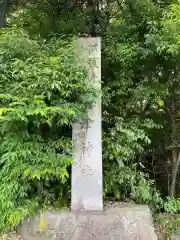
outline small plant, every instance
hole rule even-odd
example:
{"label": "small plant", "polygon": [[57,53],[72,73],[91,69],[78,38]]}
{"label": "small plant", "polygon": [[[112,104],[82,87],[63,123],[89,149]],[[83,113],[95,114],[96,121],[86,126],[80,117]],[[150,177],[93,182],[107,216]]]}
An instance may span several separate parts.
{"label": "small plant", "polygon": [[165,212],[170,213],[180,213],[180,198],[172,198],[168,197],[164,203],[164,206]]}
{"label": "small plant", "polygon": [[165,238],[167,240],[171,240],[173,234],[180,234],[180,217],[179,215],[167,214],[160,214],[155,217],[155,226],[157,234],[161,240],[161,237]]}

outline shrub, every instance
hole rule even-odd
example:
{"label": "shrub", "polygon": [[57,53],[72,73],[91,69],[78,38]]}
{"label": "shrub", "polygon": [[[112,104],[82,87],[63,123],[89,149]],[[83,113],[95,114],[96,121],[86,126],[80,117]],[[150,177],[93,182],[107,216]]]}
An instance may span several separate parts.
{"label": "shrub", "polygon": [[62,195],[67,194],[68,188],[63,189],[64,184],[67,180],[69,176],[67,168],[72,164],[71,151],[71,126],[73,122],[82,120],[87,118],[86,108],[92,104],[95,96],[95,92],[92,86],[87,83],[87,75],[85,70],[81,66],[76,57],[75,52],[73,39],[66,40],[53,38],[50,42],[33,40],[23,31],[14,27],[0,32],[0,112],[0,216],[0,232],[14,228],[24,217],[31,214],[41,205],[46,203],[52,204],[55,199],[62,200]]}

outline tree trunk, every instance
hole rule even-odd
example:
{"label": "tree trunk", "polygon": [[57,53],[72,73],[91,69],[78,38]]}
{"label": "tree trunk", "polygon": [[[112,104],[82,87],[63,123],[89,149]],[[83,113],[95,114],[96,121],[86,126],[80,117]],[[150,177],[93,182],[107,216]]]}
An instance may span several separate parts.
{"label": "tree trunk", "polygon": [[5,18],[8,8],[8,0],[1,0],[0,3],[0,28],[4,27],[5,23]]}
{"label": "tree trunk", "polygon": [[176,191],[175,192],[176,188],[176,182],[179,168],[180,164],[180,152],[176,161],[177,162],[173,162],[172,171],[172,179],[170,191],[170,195],[171,197],[175,197]]}
{"label": "tree trunk", "polygon": [[176,193],[176,180],[179,166],[180,162],[180,154],[178,150],[177,151],[176,140],[176,133],[177,129],[176,124],[176,104],[174,99],[172,99],[171,112],[171,122],[172,136],[171,134],[172,141],[172,145],[175,145],[172,148],[172,179],[170,189],[170,197],[174,197]]}

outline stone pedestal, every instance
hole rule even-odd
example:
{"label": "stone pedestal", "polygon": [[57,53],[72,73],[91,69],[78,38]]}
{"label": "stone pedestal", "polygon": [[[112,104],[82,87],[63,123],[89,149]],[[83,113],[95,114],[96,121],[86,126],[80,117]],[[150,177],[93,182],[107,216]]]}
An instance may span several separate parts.
{"label": "stone pedestal", "polygon": [[81,240],[139,240],[157,240],[154,230],[150,211],[148,207],[140,205],[126,206],[117,205],[109,208],[102,212],[79,212],[73,213],[68,211],[56,212],[49,212],[45,213],[41,220],[39,216],[30,220],[26,220],[21,228],[21,233],[23,234],[24,240]]}

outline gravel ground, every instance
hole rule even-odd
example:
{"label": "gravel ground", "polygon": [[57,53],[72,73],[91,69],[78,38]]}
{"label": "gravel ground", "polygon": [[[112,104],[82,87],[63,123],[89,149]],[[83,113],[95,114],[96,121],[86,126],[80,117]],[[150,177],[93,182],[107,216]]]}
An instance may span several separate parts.
{"label": "gravel ground", "polygon": [[0,240],[23,240],[22,236],[21,236],[15,232],[13,232],[11,233],[2,235],[1,237],[0,235]]}

